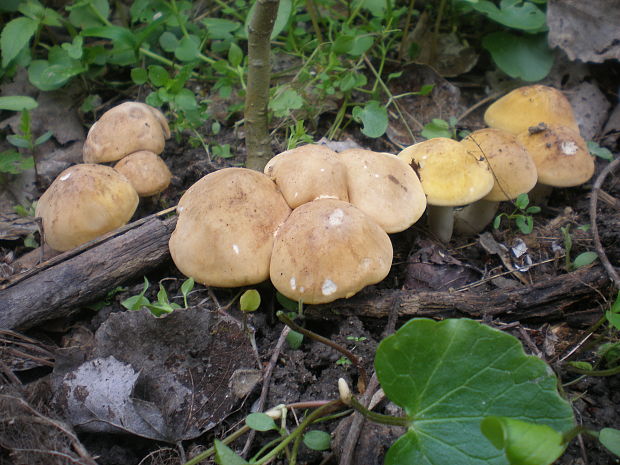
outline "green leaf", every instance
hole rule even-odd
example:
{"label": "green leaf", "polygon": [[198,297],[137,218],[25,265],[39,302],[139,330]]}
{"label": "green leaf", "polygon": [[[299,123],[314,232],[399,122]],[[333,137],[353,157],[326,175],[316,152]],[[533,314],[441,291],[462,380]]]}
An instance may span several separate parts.
{"label": "green leaf", "polygon": [[5,96],[0,98],[0,110],[16,111],[31,110],[39,106],[35,99],[27,96]]}
{"label": "green leaf", "polygon": [[261,302],[261,298],[259,292],[254,289],[249,289],[242,294],[240,298],[240,310],[244,312],[251,312],[256,311],[259,307]]}
{"label": "green leaf", "polygon": [[546,24],[546,14],[531,2],[519,0],[501,0],[499,9],[493,2],[486,0],[480,0],[472,3],[473,8],[482,13],[492,20],[510,28],[523,30],[533,32],[539,32],[545,28]]}
{"label": "green leaf", "polygon": [[608,148],[602,147],[594,141],[587,141],[587,147],[590,153],[595,156],[599,157],[608,161],[613,161],[614,158],[612,153]]}
{"label": "green leaf", "polygon": [[207,37],[212,40],[224,40],[229,41],[233,39],[233,33],[241,28],[241,23],[227,19],[217,18],[206,18],[201,21],[206,26],[207,32]]}
{"label": "green leaf", "polygon": [[243,60],[243,53],[240,47],[235,43],[231,42],[228,54],[228,60],[233,67],[237,67],[240,66]]}
{"label": "green leaf", "polygon": [[362,108],[358,106],[354,107],[352,112],[353,118],[357,121],[361,121],[363,125],[362,129],[362,133],[368,137],[375,138],[382,136],[385,132],[388,126],[388,118],[386,108],[377,101],[371,100]]}
{"label": "green leaf", "polygon": [[515,200],[515,206],[519,209],[523,210],[526,209],[529,204],[529,198],[527,193],[521,193],[523,194],[519,194]]}
{"label": "green leaf", "polygon": [[163,50],[167,52],[174,52],[179,45],[179,39],[171,32],[167,31],[162,33],[159,39],[159,43]]}
{"label": "green leaf", "polygon": [[299,349],[303,341],[304,335],[296,331],[292,330],[290,330],[286,337],[286,341],[290,348],[294,350]]}
{"label": "green leaf", "polygon": [[[110,11],[109,5],[107,0],[85,0],[87,1],[77,3],[75,6],[67,7],[70,11],[69,17],[69,21],[75,26],[82,29],[100,26],[106,23],[101,18],[108,18]],[[94,8],[97,12],[93,11]]]}
{"label": "green leaf", "polygon": [[121,305],[127,309],[132,311],[139,310],[143,307],[149,305],[150,301],[145,297],[142,294],[130,297],[121,302]]}
{"label": "green leaf", "polygon": [[268,415],[264,413],[252,413],[247,416],[245,421],[247,426],[254,430],[262,432],[273,430],[279,430],[273,419]]}
{"label": "green leaf", "polygon": [[245,461],[243,458],[238,455],[231,449],[222,442],[216,439],[214,442],[215,456],[215,460],[218,465],[246,465],[250,462]]}
{"label": "green leaf", "polygon": [[269,103],[269,107],[274,113],[275,117],[285,117],[292,111],[302,108],[304,101],[297,91],[289,88],[282,92],[277,94]]}
{"label": "green leaf", "polygon": [[323,431],[315,430],[311,430],[304,434],[303,443],[309,448],[313,450],[320,451],[327,450],[330,446],[331,438],[330,434]]}
{"label": "green leaf", "polygon": [[611,452],[620,458],[620,430],[611,428],[603,428],[599,433],[599,441]]}
{"label": "green leaf", "polygon": [[132,68],[131,71],[131,75],[132,81],[136,84],[141,85],[147,82],[148,78],[148,73],[146,69],[142,68]]}
{"label": "green leaf", "polygon": [[359,36],[355,36],[351,44],[351,46],[347,53],[353,56],[357,57],[363,54],[372,46],[374,42],[374,38],[369,35],[363,35]]}
{"label": "green leaf", "polygon": [[2,53],[2,67],[5,68],[14,60],[23,49],[28,46],[29,41],[33,37],[39,26],[38,22],[30,18],[24,17],[19,17],[8,22],[4,27],[0,35],[0,49]]}
{"label": "green leaf", "polygon": [[612,312],[613,311],[607,311],[605,315],[610,324],[616,328],[618,330],[620,330],[620,314]]}
{"label": "green leaf", "polygon": [[497,449],[504,450],[506,457],[511,465],[550,465],[564,452],[566,445],[563,440],[563,435],[546,425],[541,425],[505,417],[490,416],[483,419],[481,426],[481,430],[484,435]]}
{"label": "green leaf", "polygon": [[345,34],[341,34],[337,36],[336,40],[332,43],[331,50],[335,55],[341,55],[347,53],[351,50],[353,46],[354,36]]}
{"label": "green leaf", "polygon": [[430,139],[438,137],[453,138],[453,132],[450,127],[448,122],[442,119],[434,118],[431,122],[426,124],[422,130],[421,135],[427,139]]}
{"label": "green leaf", "polygon": [[31,83],[41,90],[46,91],[56,90],[61,87],[73,77],[85,71],[85,67],[78,63],[72,64],[64,62],[65,63],[52,64],[45,60],[36,60],[32,61],[28,69],[28,76]]}
{"label": "green leaf", "polygon": [[46,132],[34,140],[34,146],[37,146],[42,144],[51,138],[53,134],[51,131],[46,131]]}
{"label": "green leaf", "polygon": [[26,170],[34,167],[34,159],[30,156],[25,156],[14,150],[8,150],[0,153],[0,172],[10,174],[19,174]]}
{"label": "green leaf", "polygon": [[138,44],[136,37],[130,29],[118,26],[103,26],[99,27],[94,27],[83,30],[82,35],[86,37],[100,37],[109,39],[113,42],[115,47],[122,46],[129,48],[136,48]]}
{"label": "green leaf", "polygon": [[298,302],[295,301],[285,296],[279,292],[276,292],[276,299],[281,306],[285,309],[294,312],[296,312],[298,308]]}
{"label": "green leaf", "polygon": [[595,261],[598,257],[597,253],[590,251],[584,252],[580,254],[574,259],[573,264],[574,267],[577,268],[589,265]]}
{"label": "green leaf", "polygon": [[385,465],[399,465],[457,463],[461,465],[487,464],[505,465],[510,462],[481,434],[480,422],[487,416],[506,416],[538,424],[543,424],[563,433],[573,428],[574,422],[571,406],[557,393],[557,378],[542,360],[525,354],[519,341],[512,336],[469,319],[449,319],[439,322],[426,319],[413,319],[381,342],[376,352],[375,367],[381,386],[390,400],[403,408],[410,423],[408,431],[392,445],[386,456]]}
{"label": "green leaf", "polygon": [[23,148],[27,149],[30,148],[30,143],[29,139],[21,135],[8,135],[6,138],[9,143],[14,146],[19,148]]}
{"label": "green leaf", "polygon": [[[292,0],[280,0],[277,15],[275,20],[270,38],[271,40],[275,39],[286,26],[288,22],[292,12]],[[254,2],[248,13],[246,20],[245,26],[246,36],[250,22],[253,16],[255,10],[256,2]]]}
{"label": "green leaf", "polygon": [[157,65],[149,65],[148,68],[148,76],[149,80],[154,86],[158,87],[162,87],[166,85],[170,80],[170,76],[166,70],[166,69],[161,66]]}
{"label": "green leaf", "polygon": [[515,215],[515,223],[519,229],[523,234],[530,234],[533,230],[533,219],[531,216],[523,215]]}
{"label": "green leaf", "polygon": [[199,48],[200,40],[195,36],[191,36],[187,37],[183,37],[179,42],[174,52],[176,58],[182,61],[191,61],[196,60],[199,54]]}
{"label": "green leaf", "polygon": [[186,279],[181,286],[181,291],[184,301],[184,308],[188,308],[187,298],[189,293],[193,290],[195,283],[194,279],[190,277],[190,278]]}
{"label": "green leaf", "polygon": [[494,61],[501,70],[510,76],[532,82],[541,80],[548,74],[553,64],[554,58],[552,51],[548,47],[546,34],[520,36],[505,32],[494,32],[485,36],[482,41],[483,47],[489,51]]}
{"label": "green leaf", "polygon": [[71,43],[67,42],[60,45],[68,54],[70,58],[76,59],[81,59],[83,52],[83,37],[80,35],[74,37],[73,41]]}

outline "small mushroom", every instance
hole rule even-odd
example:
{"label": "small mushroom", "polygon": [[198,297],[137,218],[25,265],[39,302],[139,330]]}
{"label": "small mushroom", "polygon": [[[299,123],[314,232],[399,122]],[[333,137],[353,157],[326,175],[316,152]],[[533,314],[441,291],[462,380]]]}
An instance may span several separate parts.
{"label": "small mushroom", "polygon": [[290,209],[274,183],[264,174],[246,168],[227,168],[206,175],[189,188],[180,200],[177,208],[178,220],[169,242],[169,246],[173,261],[182,273],[207,286],[236,287],[260,283],[269,278],[269,268],[275,233],[290,213]]}
{"label": "small mushroom", "polygon": [[467,205],[478,200],[488,194],[493,187],[494,181],[489,166],[484,157],[479,157],[469,153],[463,145],[451,139],[439,137],[431,139],[406,148],[397,155],[413,167],[419,175],[428,203],[427,213],[430,232],[444,242],[449,242],[452,235],[454,223],[454,207]]}
{"label": "small mushroom", "polygon": [[395,233],[407,229],[419,219],[426,209],[426,198],[419,179],[412,167],[393,154],[376,152],[360,149],[349,149],[340,153],[340,159],[346,167],[348,188],[349,202],[371,218],[388,233]]}
{"label": "small mushroom", "polygon": [[278,186],[289,206],[293,209],[307,202],[320,198],[333,198],[348,201],[346,168],[340,161],[336,152],[324,146],[311,144],[298,147],[281,153],[272,158],[265,167],[264,173],[272,179]]}
{"label": "small mushroom", "polygon": [[152,152],[143,150],[129,154],[119,161],[114,167],[114,169],[124,175],[131,183],[140,197],[147,197],[155,195],[164,191],[170,183],[172,175],[166,164],[159,156]]}
{"label": "small mushroom", "polygon": [[291,299],[309,304],[327,303],[337,299],[350,297],[366,286],[380,281],[385,278],[390,270],[393,252],[389,237],[383,229],[357,208],[346,202],[333,199],[318,199],[296,208],[277,232],[271,259],[270,272],[271,280],[278,291]]}
{"label": "small mushroom", "polygon": [[83,158],[86,163],[101,163],[117,161],[131,153],[142,150],[147,150],[159,155],[163,151],[166,139],[170,137],[170,131],[164,115],[158,110],[146,104],[138,102],[125,102],[105,112],[97,122],[92,125],[88,133],[83,149]]}
{"label": "small mushroom", "polygon": [[500,201],[512,200],[521,194],[529,192],[536,185],[537,179],[537,171],[533,159],[513,134],[497,129],[488,128],[475,131],[460,142],[473,157],[485,157],[489,164],[494,178],[494,185],[490,192],[483,198],[466,206],[455,213],[455,230],[463,234],[475,234],[481,232],[493,219],[498,209]]}
{"label": "small mushroom", "polygon": [[492,128],[501,129],[516,135],[525,131],[530,127],[543,123],[570,127],[579,132],[579,129],[571,105],[562,92],[552,87],[537,84],[518,88],[502,97],[489,106],[484,115],[485,123]]}
{"label": "small mushroom", "polygon": [[58,251],[66,251],[116,229],[129,221],[138,206],[138,195],[127,179],[111,167],[92,164],[79,164],[63,170],[41,197],[37,204],[35,215],[42,218],[45,241],[49,246]]}

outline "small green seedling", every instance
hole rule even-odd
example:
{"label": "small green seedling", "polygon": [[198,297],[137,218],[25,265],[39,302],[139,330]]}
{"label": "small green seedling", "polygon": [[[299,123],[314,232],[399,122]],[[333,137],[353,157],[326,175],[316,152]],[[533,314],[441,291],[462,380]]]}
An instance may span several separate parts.
{"label": "small green seedling", "polygon": [[[286,310],[288,310],[287,314],[291,319],[295,319],[298,315],[302,315],[303,311],[303,306],[302,302],[296,302],[277,292],[276,295],[276,299],[281,306]],[[299,348],[303,342],[304,336],[300,333],[291,329],[286,337],[286,341],[290,348],[295,350]]]}
{"label": "small green seedling", "polygon": [[594,141],[587,141],[587,147],[590,153],[591,154],[605,160],[609,161],[613,161],[614,158],[612,153],[608,148],[602,147]]}
{"label": "small green seedling", "polygon": [[[145,307],[156,317],[160,317],[175,310],[183,308],[178,303],[170,302],[166,290],[160,282],[157,297],[157,301],[151,303],[145,295],[150,285],[149,280],[145,277],[142,291],[137,295],[125,299],[121,304],[125,309],[134,311],[139,310]],[[193,287],[195,282],[190,278],[182,283],[181,290],[184,301],[185,308],[187,308],[187,296]]]}
{"label": "small green seedling", "polygon": [[514,200],[514,210],[511,214],[503,213],[496,216],[493,222],[493,226],[496,230],[500,227],[502,219],[505,217],[509,222],[514,220],[515,223],[519,229],[523,234],[530,234],[533,230],[534,220],[532,215],[540,212],[541,208],[537,206],[529,206],[529,198],[527,194],[521,194]]}
{"label": "small green seedling", "polygon": [[589,265],[595,261],[599,257],[596,253],[591,251],[587,251],[580,254],[573,260],[571,260],[571,252],[573,243],[571,234],[570,233],[570,225],[560,228],[563,236],[564,247],[565,251],[565,267],[566,271],[573,271],[578,268]]}
{"label": "small green seedling", "polygon": [[426,124],[420,134],[427,139],[430,139],[440,137],[456,139],[457,137],[457,131],[456,127],[457,119],[451,116],[448,121],[438,118],[433,118],[431,122]]}
{"label": "small green seedling", "polygon": [[261,298],[259,293],[256,289],[251,289],[245,291],[240,298],[240,310],[244,312],[244,313],[256,311],[259,307],[261,302]]}

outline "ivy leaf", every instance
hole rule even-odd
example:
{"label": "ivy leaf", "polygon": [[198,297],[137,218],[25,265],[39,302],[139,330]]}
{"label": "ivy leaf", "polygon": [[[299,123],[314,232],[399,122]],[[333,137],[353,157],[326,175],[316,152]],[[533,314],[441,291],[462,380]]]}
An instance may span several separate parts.
{"label": "ivy leaf", "polygon": [[24,17],[19,17],[8,22],[3,29],[0,35],[0,49],[2,53],[2,67],[6,68],[28,44],[30,40],[34,35],[38,27],[38,22],[30,18]]}
{"label": "ivy leaf", "polygon": [[377,101],[371,100],[363,107],[357,106],[353,108],[352,115],[355,120],[359,121],[363,124],[362,133],[367,136],[373,138],[378,138],[384,134],[388,126],[388,118],[386,108]]}
{"label": "ivy leaf", "polygon": [[557,378],[542,360],[525,354],[519,341],[514,337],[469,319],[450,319],[439,322],[426,319],[413,319],[381,342],[376,352],[375,367],[381,386],[390,400],[403,408],[410,423],[409,430],[391,446],[386,455],[385,465],[402,465],[446,463],[446,457],[452,457],[451,462],[461,465],[487,464],[509,465],[508,459],[485,438],[480,429],[482,420],[489,416],[503,416],[550,427],[562,434],[574,427],[572,407],[557,393]]}

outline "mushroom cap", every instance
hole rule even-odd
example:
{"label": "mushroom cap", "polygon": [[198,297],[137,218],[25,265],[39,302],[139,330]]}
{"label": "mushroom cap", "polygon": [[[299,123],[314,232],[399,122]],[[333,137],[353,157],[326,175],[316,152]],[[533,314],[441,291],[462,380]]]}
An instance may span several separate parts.
{"label": "mushroom cap", "polygon": [[537,167],[539,183],[555,187],[570,187],[582,184],[589,180],[594,173],[595,167],[594,158],[590,155],[585,142],[578,132],[571,128],[562,126],[549,125],[542,130],[532,131],[526,130],[517,136],[517,140],[526,148]]}
{"label": "mushroom cap", "polygon": [[128,155],[119,161],[114,167],[114,169],[124,175],[131,183],[140,197],[148,197],[159,193],[165,190],[170,183],[172,175],[165,162],[157,155],[151,151],[141,150]]}
{"label": "mushroom cap", "polygon": [[138,102],[125,102],[105,112],[98,121],[93,124],[88,133],[83,149],[83,158],[86,163],[100,163],[116,161],[131,153],[142,150],[147,150],[159,155],[164,150],[165,139],[170,137],[170,131],[164,115],[157,109],[146,104]]}
{"label": "mushroom cap", "polygon": [[264,173],[272,179],[278,186],[289,206],[294,209],[303,204],[319,198],[333,198],[348,201],[346,168],[340,161],[337,153],[324,146],[311,144],[298,147],[281,153],[272,158],[265,167]]}
{"label": "mushroom cap", "polygon": [[383,229],[357,208],[346,202],[333,199],[319,199],[303,205],[294,210],[277,232],[272,254],[270,270],[271,281],[279,292],[294,300],[310,304],[327,303],[343,297],[350,297],[367,285],[376,283],[385,278],[390,270],[393,252],[391,242],[387,234]]}
{"label": "mushroom cap", "polygon": [[426,207],[426,198],[420,181],[411,166],[392,154],[360,149],[349,149],[340,153],[340,159],[346,167],[347,173],[349,202],[371,218],[388,233],[395,233],[405,230],[417,221],[423,213]]}
{"label": "mushroom cap", "polygon": [[532,158],[524,147],[517,141],[516,136],[503,130],[487,128],[473,132],[460,142],[476,157],[484,156],[490,165],[495,181],[492,189],[483,199],[498,202],[515,199],[520,194],[529,192],[537,182],[537,170]]}
{"label": "mushroom cap", "polygon": [[129,221],[138,206],[138,196],[131,184],[124,176],[109,166],[89,164],[79,164],[62,171],[39,200],[36,207],[35,215],[42,218],[44,231],[45,241],[49,246],[58,251],[66,251],[116,229]]}
{"label": "mushroom cap", "polygon": [[462,206],[473,202],[487,195],[493,186],[494,180],[488,164],[484,158],[475,156],[469,153],[465,146],[454,140],[440,137],[428,140],[408,147],[399,153],[398,157],[413,167],[418,174],[429,205],[440,206]]}
{"label": "mushroom cap", "polygon": [[504,130],[516,135],[539,123],[554,124],[567,126],[579,131],[573,110],[568,100],[561,91],[551,87],[537,84],[518,88],[502,97],[489,106],[484,115],[485,123],[490,127]]}
{"label": "mushroom cap", "polygon": [[174,263],[183,274],[206,286],[235,287],[260,283],[269,277],[269,267],[275,232],[290,214],[290,209],[274,183],[264,174],[246,168],[227,168],[206,175],[188,189],[180,200],[177,208],[178,220],[169,242],[169,247]]}

